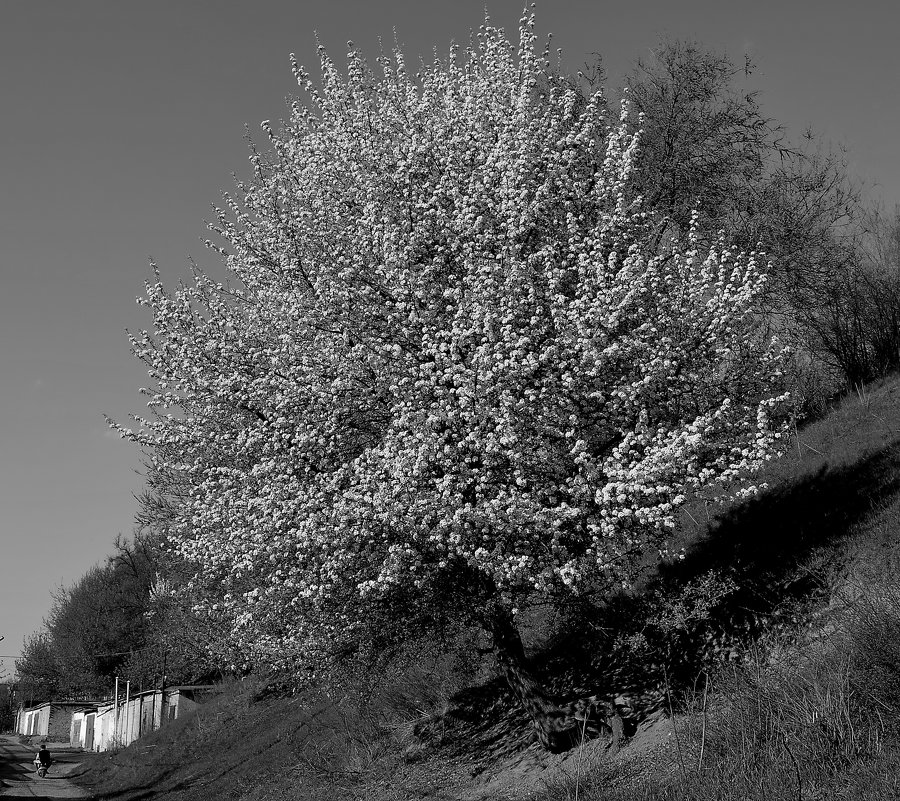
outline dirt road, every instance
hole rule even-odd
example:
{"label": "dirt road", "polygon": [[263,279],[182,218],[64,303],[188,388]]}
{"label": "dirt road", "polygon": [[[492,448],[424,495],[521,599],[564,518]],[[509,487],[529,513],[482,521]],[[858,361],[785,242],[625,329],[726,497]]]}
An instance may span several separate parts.
{"label": "dirt road", "polygon": [[37,799],[89,799],[90,795],[64,778],[78,763],[80,755],[76,753],[54,753],[54,762],[47,776],[43,778],[37,776],[32,763],[35,751],[19,744],[16,738],[9,736],[0,736],[0,797],[23,797]]}

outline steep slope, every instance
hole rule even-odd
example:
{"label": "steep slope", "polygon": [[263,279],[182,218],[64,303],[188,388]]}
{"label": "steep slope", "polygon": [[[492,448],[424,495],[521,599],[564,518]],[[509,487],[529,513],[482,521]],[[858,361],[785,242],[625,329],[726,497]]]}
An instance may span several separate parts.
{"label": "steep slope", "polygon": [[[559,690],[600,687],[627,694],[636,735],[615,757],[602,740],[559,758],[542,754],[532,741],[530,726],[501,681],[490,678],[491,663],[470,665],[468,674],[449,660],[409,661],[399,666],[363,704],[320,693],[288,698],[266,693],[258,680],[234,683],[196,713],[119,753],[90,757],[79,780],[101,799],[194,801],[211,796],[248,801],[299,799],[525,798],[551,783],[557,790],[578,774],[582,794],[601,784],[608,790],[616,776],[667,777],[677,760],[670,711],[689,710],[696,679],[726,665],[735,675],[754,653],[753,640],[780,641],[783,652],[839,625],[836,621],[872,587],[889,585],[900,561],[900,381],[892,380],[849,396],[826,417],[798,431],[787,454],[764,471],[768,489],[755,498],[723,509],[697,498],[685,511],[680,535],[686,555],[648,578],[641,592],[543,623],[549,635],[535,638],[538,670]],[[464,688],[459,685],[466,674],[486,679]]]}

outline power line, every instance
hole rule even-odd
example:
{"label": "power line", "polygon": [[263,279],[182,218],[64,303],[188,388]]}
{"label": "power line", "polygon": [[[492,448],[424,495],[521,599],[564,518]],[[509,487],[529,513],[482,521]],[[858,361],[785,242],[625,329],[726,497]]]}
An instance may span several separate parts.
{"label": "power line", "polygon": [[140,648],[130,649],[126,651],[101,653],[97,653],[85,654],[85,656],[101,657],[106,656],[111,656],[128,655],[150,650],[159,650],[163,647],[157,644]]}
{"label": "power line", "polygon": [[[161,650],[164,646],[157,644],[154,645],[131,649],[125,651],[113,652],[91,653],[83,653],[82,656],[95,657],[116,656],[133,654],[153,650]],[[4,655],[0,654],[0,658],[11,658],[22,659],[22,654],[12,655]]]}

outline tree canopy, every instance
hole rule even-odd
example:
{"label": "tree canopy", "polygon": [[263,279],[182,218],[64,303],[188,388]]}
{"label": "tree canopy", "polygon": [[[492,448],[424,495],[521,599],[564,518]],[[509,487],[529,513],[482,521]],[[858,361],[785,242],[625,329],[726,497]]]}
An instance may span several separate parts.
{"label": "tree canopy", "polygon": [[69,587],[62,587],[54,593],[54,602],[43,628],[26,641],[21,658],[16,661],[16,671],[28,703],[61,698],[104,698],[111,692],[116,676],[126,677],[138,688],[158,686],[162,682],[195,681],[217,675],[217,665],[204,641],[208,641],[203,623],[189,619],[162,589],[175,570],[156,537],[138,530],[132,538],[116,538],[115,551],[104,563],[93,567]]}
{"label": "tree canopy", "polygon": [[[784,127],[763,114],[758,93],[746,87],[754,67],[748,58],[739,69],[728,56],[694,42],[663,39],[649,60],[639,60],[633,73],[627,77],[628,96],[641,114],[641,144],[635,164],[635,183],[649,208],[664,218],[669,229],[685,232],[696,218],[708,242],[724,234],[728,242],[739,249],[753,249],[763,242],[771,262],[763,303],[777,329],[797,349],[796,366],[814,364],[796,371],[794,382],[800,404],[822,402],[817,392],[833,393],[841,381],[830,374],[835,366],[851,386],[882,372],[881,347],[865,345],[867,323],[858,329],[854,308],[880,304],[854,277],[868,258],[861,249],[861,233],[869,228],[861,203],[861,189],[850,179],[843,151],[825,146],[808,130],[799,145],[788,140]],[[812,397],[802,383],[810,380],[820,388]]]}
{"label": "tree canopy", "polygon": [[294,101],[280,131],[265,123],[269,146],[252,150],[253,180],[239,184],[212,226],[230,278],[224,284],[195,266],[191,281],[171,290],[153,279],[143,300],[154,316],[152,328],[132,335],[134,352],[149,368],[148,414],[124,433],[146,450],[150,493],[146,510],[193,571],[188,588],[199,612],[228,627],[239,660],[316,671],[362,638],[410,626],[452,621],[485,626],[504,649],[497,620],[508,622],[533,599],[628,583],[635,561],[662,552],[685,494],[711,484],[728,488],[777,451],[784,424],[783,351],[754,309],[765,280],[761,255],[702,245],[693,224],[683,240],[659,245],[653,218],[630,186],[641,135],[630,125],[628,104],[612,115],[599,90],[586,98],[570,82],[554,80],[549,54],[536,48],[533,15],[523,17],[518,46],[486,21],[468,47],[410,73],[401,52],[379,59],[376,75],[351,45],[345,76],[322,51],[320,85],[294,63],[307,102]]}

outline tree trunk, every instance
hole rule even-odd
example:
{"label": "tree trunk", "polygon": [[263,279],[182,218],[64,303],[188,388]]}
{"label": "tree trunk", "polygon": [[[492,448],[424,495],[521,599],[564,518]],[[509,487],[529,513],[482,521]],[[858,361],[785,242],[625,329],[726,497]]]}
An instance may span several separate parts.
{"label": "tree trunk", "polygon": [[623,722],[613,702],[592,697],[560,705],[549,696],[529,668],[520,635],[511,614],[503,608],[495,607],[484,621],[485,627],[493,637],[495,652],[506,679],[532,720],[540,743],[552,753],[561,753],[578,745],[583,737],[596,736],[605,731],[610,734],[613,747],[617,747],[623,735]]}

